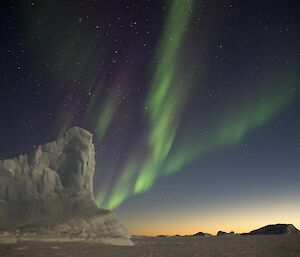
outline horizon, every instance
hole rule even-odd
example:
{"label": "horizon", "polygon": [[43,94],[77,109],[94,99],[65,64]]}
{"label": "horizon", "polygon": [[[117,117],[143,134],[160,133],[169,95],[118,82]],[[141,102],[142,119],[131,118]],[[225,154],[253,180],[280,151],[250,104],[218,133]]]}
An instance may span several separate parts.
{"label": "horizon", "polygon": [[[246,228],[234,230],[226,229],[231,227],[224,226],[225,229],[216,229],[214,228],[210,230],[212,232],[209,232],[209,230],[200,229],[196,230],[198,229],[190,230],[192,231],[186,233],[182,232],[176,233],[159,233],[151,232],[147,234],[132,233],[131,234],[129,229],[129,234],[132,236],[147,236],[151,237],[164,236],[171,236],[169,237],[176,236],[192,236],[197,233],[200,232],[211,235],[212,236],[217,236],[218,231],[222,231],[227,233],[234,232],[235,235],[239,235],[244,233],[248,233],[254,230],[270,225],[285,224],[292,225],[297,229],[299,230],[300,224],[296,225],[293,223],[278,222],[274,223],[268,223],[260,225],[252,228],[250,226],[249,229]],[[174,231],[174,232],[177,231],[175,226]]]}
{"label": "horizon", "polygon": [[[291,224],[299,230],[300,226],[298,215],[299,215],[300,207],[298,207],[291,210],[286,211],[286,218],[276,217],[278,218],[262,218],[258,221],[251,221],[254,214],[247,216],[240,215],[238,220],[235,216],[228,222],[225,218],[225,222],[218,222],[216,216],[205,225],[205,221],[199,222],[199,219],[195,218],[188,222],[182,222],[178,221],[176,226],[176,219],[172,219],[172,217],[170,217],[174,225],[169,224],[172,222],[164,219],[158,223],[156,220],[146,219],[146,222],[136,222],[127,220],[121,218],[123,224],[127,224],[128,231],[130,235],[151,236],[156,236],[160,235],[171,236],[178,235],[182,236],[195,234],[199,232],[207,233],[212,235],[216,235],[218,231],[223,231],[228,233],[232,231],[237,234],[246,233],[268,225],[279,224]],[[281,205],[277,210],[281,209],[283,207]],[[273,209],[274,212],[277,209]]]}

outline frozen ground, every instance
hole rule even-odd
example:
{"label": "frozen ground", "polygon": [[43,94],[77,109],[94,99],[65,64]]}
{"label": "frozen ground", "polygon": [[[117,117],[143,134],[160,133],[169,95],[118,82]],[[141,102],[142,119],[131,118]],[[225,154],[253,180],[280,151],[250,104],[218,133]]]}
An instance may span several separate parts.
{"label": "frozen ground", "polygon": [[85,256],[88,257],[116,257],[120,256],[127,257],[187,257],[191,256],[208,257],[220,257],[224,256],[241,257],[300,257],[300,235],[275,235],[273,236],[239,236],[195,238],[188,238],[178,237],[168,238],[134,237],[135,246],[111,246],[92,243],[43,243],[39,242],[31,243],[12,244],[0,245],[0,257],[15,257],[19,256],[34,257],[50,257],[54,256],[69,257]]}

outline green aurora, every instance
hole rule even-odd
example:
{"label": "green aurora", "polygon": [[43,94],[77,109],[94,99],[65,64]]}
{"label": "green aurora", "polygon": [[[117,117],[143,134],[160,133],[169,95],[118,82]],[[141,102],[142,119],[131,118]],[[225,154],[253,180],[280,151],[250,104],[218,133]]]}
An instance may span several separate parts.
{"label": "green aurora", "polygon": [[96,133],[99,139],[103,138],[112,121],[113,118],[118,108],[118,104],[119,106],[117,99],[114,95],[110,95],[107,99],[105,99],[104,103],[101,107],[101,112],[97,122]]}
{"label": "green aurora", "polygon": [[[275,85],[272,92],[266,95],[263,99],[259,96],[254,97],[233,109],[230,114],[221,118],[214,127],[216,128],[211,130],[207,135],[200,137],[195,137],[193,140],[194,144],[183,145],[176,151],[175,151],[165,163],[163,170],[162,168],[163,175],[168,175],[178,171],[190,162],[200,157],[200,156],[227,146],[240,144],[251,131],[265,124],[273,118],[293,100],[295,96],[285,88]],[[292,84],[297,85],[294,81]]]}
{"label": "green aurora", "polygon": [[[148,122],[148,127],[141,143],[130,155],[122,170],[119,177],[110,190],[106,186],[100,190],[96,197],[97,204],[104,208],[114,209],[131,196],[149,190],[159,177],[169,175],[179,171],[188,164],[204,155],[227,146],[240,144],[250,132],[265,124],[277,115],[293,99],[293,95],[281,84],[277,82],[271,90],[264,92],[262,101],[261,92],[256,92],[237,106],[233,106],[229,111],[230,115],[221,115],[217,117],[213,127],[205,136],[193,136],[190,144],[184,143],[173,145],[184,110],[186,102],[191,92],[190,85],[182,84],[177,74],[185,66],[180,61],[180,48],[184,40],[188,25],[192,18],[193,1],[174,0],[170,2],[169,11],[155,57],[159,66],[154,69],[152,82],[144,104],[144,114]],[[101,139],[113,118],[117,107],[109,100],[108,106],[102,108],[97,130]],[[140,152],[146,152],[145,156],[141,156]],[[192,81],[186,80],[187,81],[193,85]]]}
{"label": "green aurora", "polygon": [[[145,114],[149,121],[149,127],[146,138],[148,155],[142,162],[136,160],[136,154],[134,154],[123,170],[120,178],[114,187],[105,207],[112,209],[116,207],[132,194],[136,194],[150,189],[156,179],[159,175],[158,173],[170,151],[175,137],[180,115],[184,106],[184,96],[183,92],[174,87],[175,75],[177,69],[179,65],[176,60],[178,60],[177,54],[192,16],[192,7],[193,1],[186,1],[176,0],[170,2],[170,9],[156,55],[159,65],[155,70],[149,93],[145,105]],[[97,196],[97,203],[102,206],[105,192],[101,191]],[[99,126],[107,127],[106,123]]]}

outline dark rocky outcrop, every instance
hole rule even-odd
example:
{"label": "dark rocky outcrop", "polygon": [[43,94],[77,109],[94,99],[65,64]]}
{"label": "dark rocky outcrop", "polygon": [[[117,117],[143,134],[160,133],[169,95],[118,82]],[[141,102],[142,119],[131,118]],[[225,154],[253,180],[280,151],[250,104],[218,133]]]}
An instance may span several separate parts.
{"label": "dark rocky outcrop", "polygon": [[95,166],[94,147],[91,134],[87,131],[78,127],[70,128],[61,138],[56,141],[39,146],[30,153],[13,158],[0,161],[0,231],[6,231],[6,235],[13,235],[22,240],[50,240],[54,241],[87,240],[119,244],[131,244],[126,229],[119,223],[115,214],[107,210],[97,208],[93,194],[93,178]]}
{"label": "dark rocky outcrop", "polygon": [[191,236],[204,237],[205,235],[205,233],[201,232],[199,232],[194,234]]}
{"label": "dark rocky outcrop", "polygon": [[217,236],[223,236],[234,235],[236,234],[232,231],[229,233],[222,231],[218,231]]}
{"label": "dark rocky outcrop", "polygon": [[298,229],[291,224],[275,224],[271,225],[268,225],[258,229],[254,230],[247,234],[252,235],[268,235],[287,234],[293,234],[300,233]]}

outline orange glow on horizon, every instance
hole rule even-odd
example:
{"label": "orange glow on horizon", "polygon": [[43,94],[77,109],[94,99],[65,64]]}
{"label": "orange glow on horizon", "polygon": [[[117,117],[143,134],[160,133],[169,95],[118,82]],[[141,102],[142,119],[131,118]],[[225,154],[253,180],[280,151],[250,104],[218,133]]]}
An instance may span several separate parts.
{"label": "orange glow on horizon", "polygon": [[284,223],[293,225],[300,230],[300,206],[296,205],[295,202],[280,201],[280,203],[267,205],[259,204],[243,206],[236,206],[235,208],[215,209],[211,212],[202,212],[191,210],[189,212],[173,213],[155,216],[151,215],[145,216],[138,220],[132,220],[130,219],[122,221],[127,227],[131,235],[143,235],[147,236],[168,235],[191,235],[200,232],[209,233],[215,236],[219,230],[227,232],[233,231],[236,233],[244,233],[271,224]]}
{"label": "orange glow on horizon", "polygon": [[192,228],[185,230],[178,229],[179,225],[178,227],[167,227],[169,226],[162,227],[158,228],[160,229],[152,228],[154,229],[149,228],[131,227],[128,229],[130,235],[151,236],[163,235],[168,236],[178,235],[182,236],[187,235],[192,235],[198,232],[202,232],[211,234],[212,235],[216,235],[218,231],[222,231],[229,232],[233,231],[238,234],[241,233],[246,233],[269,224],[274,224],[281,223],[292,224],[298,229],[300,229],[300,223],[284,222],[267,222],[265,223],[257,224],[256,226],[240,227],[233,227],[224,225],[224,226],[218,229],[214,227],[206,227],[204,226],[198,229]]}

